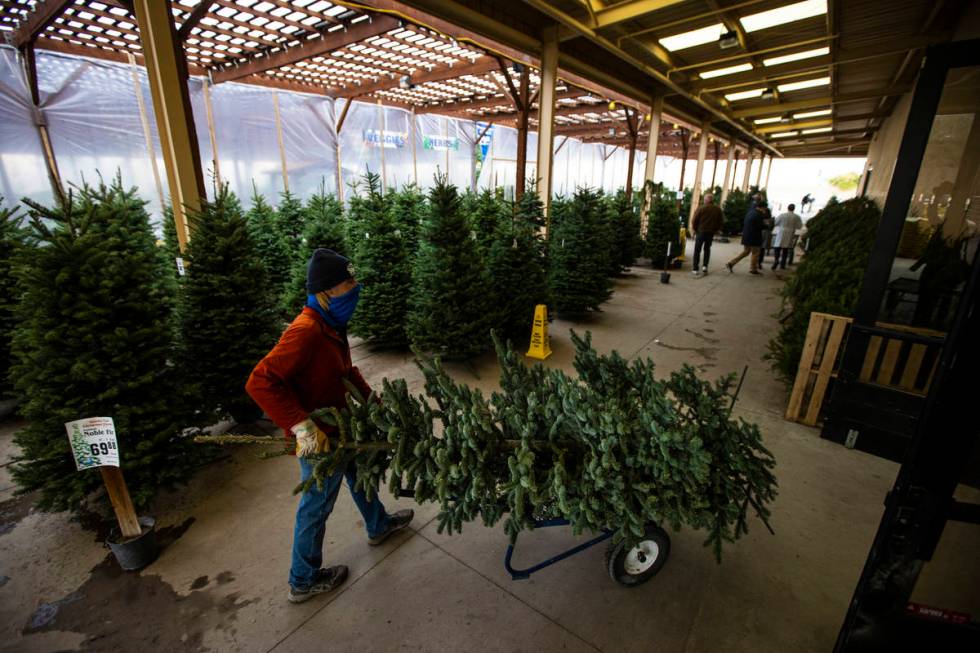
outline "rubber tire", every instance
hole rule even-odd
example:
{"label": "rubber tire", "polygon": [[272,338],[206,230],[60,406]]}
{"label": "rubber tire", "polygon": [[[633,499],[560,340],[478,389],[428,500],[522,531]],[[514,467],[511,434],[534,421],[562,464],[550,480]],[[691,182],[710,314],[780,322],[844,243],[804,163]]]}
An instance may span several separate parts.
{"label": "rubber tire", "polygon": [[623,587],[636,587],[645,583],[658,573],[666,563],[670,552],[670,538],[666,531],[654,524],[650,524],[646,527],[644,540],[654,540],[659,548],[658,558],[650,568],[639,574],[630,574],[625,568],[625,561],[628,553],[625,540],[608,546],[605,557],[606,565],[610,578]]}

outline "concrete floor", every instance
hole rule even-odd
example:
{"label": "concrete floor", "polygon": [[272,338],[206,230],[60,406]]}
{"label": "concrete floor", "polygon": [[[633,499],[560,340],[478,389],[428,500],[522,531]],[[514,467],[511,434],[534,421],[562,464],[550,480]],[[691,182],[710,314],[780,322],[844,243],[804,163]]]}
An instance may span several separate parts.
{"label": "concrete floor", "polygon": [[[727,549],[720,566],[702,545],[703,534],[687,530],[672,534],[671,559],[655,579],[637,589],[621,589],[606,574],[601,545],[522,581],[512,581],[502,565],[507,539],[502,530],[468,524],[460,536],[437,535],[434,506],[387,498],[388,507],[415,507],[417,515],[411,529],[378,549],[368,548],[362,522],[345,489],[327,526],[326,561],[350,566],[350,578],[341,590],[298,606],[286,603],[286,583],[298,471],[295,459],[256,460],[254,449],[230,449],[227,458],[203,470],[186,489],[160,498],[154,509],[166,547],[158,561],[137,575],[118,572],[93,534],[59,514],[30,513],[29,500],[14,499],[5,467],[0,475],[0,651],[127,650],[306,651],[474,650],[489,651],[828,651],[832,646],[898,468],[895,464],[821,440],[816,430],[782,420],[787,391],[761,359],[777,326],[779,276],[751,277],[744,261],[732,276],[722,266],[737,250],[736,244],[715,244],[715,273],[700,280],[676,270],[669,285],[658,283],[659,272],[639,267],[617,282],[615,295],[602,312],[584,323],[553,322],[551,365],[570,370],[573,353],[567,329],[591,330],[596,348],[654,358],[663,374],[685,362],[699,366],[709,377],[750,367],[735,413],[758,424],[778,463],[779,496],[771,509],[775,537],[753,520],[749,535]],[[408,355],[371,352],[361,345],[354,356],[369,382],[402,375],[416,391],[422,382]],[[516,562],[532,563],[575,542],[568,529],[546,529],[521,538]],[[496,384],[495,361],[488,355],[471,366],[452,366],[456,377],[488,389]],[[10,455],[15,424],[7,421],[0,432],[0,461]]]}

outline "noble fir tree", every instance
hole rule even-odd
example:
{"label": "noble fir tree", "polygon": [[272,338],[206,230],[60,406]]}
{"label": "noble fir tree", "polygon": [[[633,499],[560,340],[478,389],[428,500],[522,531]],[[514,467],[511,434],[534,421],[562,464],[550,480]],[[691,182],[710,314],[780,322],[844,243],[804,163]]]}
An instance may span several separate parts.
{"label": "noble fir tree", "polygon": [[619,274],[634,264],[642,246],[640,239],[640,218],[632,199],[627,197],[624,189],[620,189],[615,195],[606,197],[607,209],[613,233],[613,247],[611,261],[611,271],[615,274]]}
{"label": "noble fir tree", "polygon": [[277,218],[275,209],[267,203],[262,195],[253,187],[252,205],[246,216],[248,227],[260,256],[268,272],[269,278],[273,288],[283,288],[289,278],[291,261],[289,245],[281,236],[277,223]]}
{"label": "noble fir tree", "polygon": [[347,212],[345,240],[347,246],[353,257],[353,261],[357,264],[357,254],[360,242],[367,232],[367,224],[375,219],[379,215],[385,213],[389,204],[388,198],[382,194],[380,175],[368,171],[360,181],[351,184],[352,195],[349,200]]}
{"label": "noble fir tree", "polygon": [[487,188],[475,196],[468,208],[469,227],[476,235],[477,242],[482,252],[486,255],[492,246],[498,239],[499,232],[505,226],[504,222],[509,213],[508,208],[503,199],[502,190]]}
{"label": "noble fir tree", "polygon": [[13,478],[23,491],[41,490],[41,510],[79,509],[103,485],[100,475],[92,470],[77,473],[64,423],[88,417],[105,416],[114,419],[121,463],[135,505],[146,506],[157,488],[185,480],[208,452],[181,435],[190,422],[189,399],[184,392],[188,379],[179,378],[174,367],[172,312],[175,283],[153,234],[145,207],[134,189],[124,190],[118,177],[110,184],[81,188],[76,196],[69,195],[60,207],[48,208],[24,199],[31,208],[30,234],[40,245],[16,261],[16,273],[23,300],[18,304],[12,374],[18,394],[26,399],[20,409],[28,424],[14,438],[21,451],[12,467]]}
{"label": "noble fir tree", "polygon": [[431,190],[414,269],[413,288],[408,324],[408,335],[413,345],[422,350],[432,352],[446,358],[468,358],[486,351],[489,346],[489,329],[487,299],[489,288],[482,259],[461,207],[460,197],[456,187],[449,184],[445,176],[440,176]]}
{"label": "noble fir tree", "polygon": [[[670,267],[672,260],[681,255],[679,237],[680,221],[677,211],[677,205],[672,193],[664,189],[662,184],[655,184],[648,182],[651,199],[648,216],[647,231],[645,237],[645,253],[650,259],[652,267],[657,268]],[[668,258],[668,246],[670,253]]]}
{"label": "noble fir tree", "polygon": [[407,344],[406,324],[412,280],[410,240],[402,230],[403,223],[395,213],[397,203],[392,203],[386,210],[366,212],[359,219],[361,233],[354,258],[356,279],[363,284],[358,306],[350,326],[351,332],[368,340],[377,345],[399,347]]}
{"label": "noble fir tree", "polygon": [[179,274],[176,264],[176,259],[181,256],[175,219],[171,205],[165,207],[163,214],[163,242],[169,265],[175,275]]}
{"label": "noble fir tree", "polygon": [[275,221],[276,229],[285,246],[291,262],[302,247],[302,240],[307,224],[307,212],[301,201],[287,190],[280,195],[280,202],[275,212]]}
{"label": "noble fir tree", "polygon": [[193,236],[186,249],[187,271],[179,292],[178,315],[181,369],[183,378],[197,385],[201,399],[198,408],[206,425],[230,415],[238,423],[253,422],[263,413],[245,392],[244,385],[255,364],[268,352],[282,330],[276,306],[276,294],[270,284],[267,271],[249,231],[239,201],[226,185],[219,188],[214,202],[202,201],[200,210],[188,216]]}
{"label": "noble fir tree", "polygon": [[410,255],[416,251],[419,231],[425,212],[425,196],[417,186],[413,184],[405,185],[400,191],[391,194],[389,211],[396,227],[401,233],[406,242]]}
{"label": "noble fir tree", "polygon": [[730,191],[722,207],[724,218],[723,234],[733,236],[741,233],[743,227],[744,219],[748,210],[749,200],[748,194],[744,192],[739,188],[735,188]]}
{"label": "noble fir tree", "polygon": [[750,510],[768,527],[769,505],[776,496],[775,460],[762,444],[758,427],[729,415],[735,374],[709,384],[687,365],[665,378],[654,377],[654,363],[647,358],[628,361],[618,354],[598,355],[588,335],[583,339],[573,332],[575,376],[542,365],[526,366],[521,355],[497,341],[501,388],[488,396],[451,378],[437,359],[418,361],[425,378],[425,396],[412,396],[404,380],[382,382],[381,402],[368,402],[352,393],[347,407],[320,416],[350,435],[327,452],[312,457],[313,473],[296,491],[307,490],[341,464],[357,469],[357,488],[372,497],[386,480],[389,490],[412,487],[416,502],[438,504],[437,531],[459,532],[466,523],[479,519],[489,527],[505,518],[505,530],[512,538],[544,516],[567,518],[575,532],[610,530],[629,550],[655,523],[675,529],[685,526],[706,531],[705,546],[711,546],[719,562],[723,545],[747,533]]}
{"label": "noble fir tree", "polygon": [[543,205],[536,192],[526,192],[514,207],[513,217],[505,217],[496,228],[496,237],[487,254],[486,265],[491,282],[491,314],[495,330],[503,338],[523,342],[530,336],[536,304],[548,304],[548,292],[543,239],[540,234],[539,223],[543,222]]}
{"label": "noble fir tree", "polygon": [[597,310],[612,294],[612,283],[608,275],[610,268],[610,248],[601,192],[586,188],[579,188],[569,200],[554,203],[552,207],[552,223],[548,250],[550,269],[550,296],[557,312],[568,315],[579,315],[591,310]]}
{"label": "noble fir tree", "polygon": [[4,198],[0,195],[0,399],[3,399],[11,387],[8,378],[11,356],[11,339],[15,324],[14,310],[17,302],[17,292],[14,271],[14,261],[23,248],[27,246],[27,233],[21,224],[23,217],[16,208],[11,209],[5,206]]}
{"label": "noble fir tree", "polygon": [[282,314],[288,316],[296,315],[306,304],[306,282],[307,264],[314,251],[319,248],[331,249],[350,258],[351,254],[345,243],[342,205],[334,195],[326,193],[322,184],[320,190],[310,198],[306,205],[307,223],[300,245],[292,260],[290,279],[282,293]]}

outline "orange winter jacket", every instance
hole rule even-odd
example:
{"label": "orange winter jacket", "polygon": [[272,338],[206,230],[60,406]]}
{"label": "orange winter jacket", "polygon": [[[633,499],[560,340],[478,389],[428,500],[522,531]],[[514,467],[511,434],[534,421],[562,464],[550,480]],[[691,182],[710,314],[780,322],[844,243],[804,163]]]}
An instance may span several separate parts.
{"label": "orange winter jacket", "polygon": [[[371,390],[356,367],[352,365],[349,344],[346,337],[339,334],[313,309],[306,306],[285,331],[276,345],[255,367],[246,384],[248,394],[290,438],[295,436],[289,431],[292,426],[307,419],[312,411],[322,408],[346,406],[346,388],[342,380],[347,379],[367,398]],[[325,432],[333,430],[320,423]]]}

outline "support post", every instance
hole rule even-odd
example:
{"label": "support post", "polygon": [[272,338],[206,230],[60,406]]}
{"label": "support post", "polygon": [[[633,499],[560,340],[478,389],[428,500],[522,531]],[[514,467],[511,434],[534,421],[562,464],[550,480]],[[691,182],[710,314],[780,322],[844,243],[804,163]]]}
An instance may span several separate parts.
{"label": "support post", "polygon": [[690,134],[686,128],[682,128],[681,142],[682,150],[682,165],[678,191],[683,192],[686,172],[686,167],[690,143]]}
{"label": "support post", "polygon": [[380,148],[381,170],[381,192],[382,196],[386,194],[387,187],[385,147],[385,121],[386,117],[382,103],[379,99],[377,102],[380,132],[380,137],[379,142]]}
{"label": "support post", "polygon": [[[762,173],[766,157],[764,152],[759,160],[759,166],[756,177],[756,181],[755,185],[761,189]],[[771,154],[770,159],[771,161]]]}
{"label": "support post", "polygon": [[518,106],[518,116],[517,120],[518,132],[515,190],[515,201],[519,201],[523,197],[525,182],[527,151],[528,131],[530,107],[528,103],[529,95],[529,68],[524,64],[521,71],[519,95],[516,99]]}
{"label": "support post", "polygon": [[171,2],[156,0],[133,0],[134,8],[144,55],[169,187],[180,250],[185,250],[189,234],[184,210],[197,211],[205,192],[197,139],[187,85],[187,65],[174,27]]}
{"label": "support post", "polygon": [[555,89],[557,77],[558,53],[558,29],[555,24],[544,29],[542,35],[541,70],[540,75],[538,119],[537,192],[543,204],[545,219],[545,238],[547,239],[550,228],[550,200],[552,188],[552,174],[554,150],[554,133]]}
{"label": "support post", "polygon": [[138,105],[145,143],[156,190],[160,204],[161,216],[166,212],[166,201],[157,163],[155,150],[153,145],[152,134],[147,114],[135,58],[131,52],[127,54],[129,61],[134,88],[134,92]]}
{"label": "support post", "polygon": [[644,173],[644,198],[641,213],[640,228],[641,236],[646,233],[650,207],[652,199],[650,188],[654,180],[656,160],[658,148],[664,99],[663,95],[655,95],[651,101],[651,110],[649,122],[649,131],[647,147],[647,156]]}
{"label": "support post", "polygon": [[280,107],[278,92],[274,90],[273,97],[275,122],[276,128],[278,145],[281,162],[281,172],[283,183],[284,191],[289,193],[288,167],[283,135]]}
{"label": "support post", "polygon": [[111,466],[101,466],[99,468],[112,506],[116,515],[123,538],[128,539],[140,536],[142,531],[138,521],[137,515],[120,468]]}
{"label": "support post", "polygon": [[694,231],[690,226],[694,215],[699,207],[702,193],[702,185],[704,166],[707,150],[710,122],[706,120],[702,123],[699,143],[698,156],[695,174],[690,211],[688,218],[688,232]]}
{"label": "support post", "polygon": [[728,153],[724,179],[722,185],[723,186],[721,199],[721,203],[723,206],[727,199],[730,191],[732,177],[734,173],[733,162],[737,154],[736,142],[735,142],[734,138],[730,140],[728,147]]}
{"label": "support post", "polygon": [[212,149],[212,160],[215,183],[220,188],[222,184],[222,180],[220,170],[218,144],[217,145],[216,131],[211,98],[211,84],[210,80],[206,79],[203,84],[203,94],[210,140]]}
{"label": "support post", "polygon": [[716,184],[716,175],[718,167],[718,163],[720,155],[720,141],[716,140],[714,142],[714,152],[713,163],[712,176],[710,186],[712,192]]}
{"label": "support post", "polygon": [[773,161],[773,157],[774,156],[770,155],[765,178],[765,183],[763,187],[767,189],[769,181]]}
{"label": "support post", "polygon": [[410,116],[411,124],[410,137],[414,183],[417,187],[418,183],[417,152],[416,146],[417,132],[417,116],[413,105]]}
{"label": "support post", "polygon": [[[344,191],[342,171],[341,150],[341,143],[340,134],[352,102],[352,97],[345,100],[344,106],[339,117],[335,121],[335,142],[337,166],[337,191],[338,199],[343,206],[344,201]],[[333,105],[335,116],[336,114],[336,100]]]}
{"label": "support post", "polygon": [[749,187],[750,175],[753,157],[753,150],[750,145],[746,153],[746,163],[743,180],[741,188],[742,192],[747,192]]}
{"label": "support post", "polygon": [[638,121],[639,117],[635,110],[626,107],[624,110],[626,114],[626,120],[629,137],[629,142],[626,186],[625,190],[627,201],[631,200],[632,194],[632,184],[635,161],[636,147],[638,136]]}
{"label": "support post", "polygon": [[57,163],[52,146],[45,116],[41,108],[36,63],[36,58],[33,39],[21,49],[22,60],[31,95],[34,123],[38,130],[38,135],[41,143],[50,184],[55,197],[60,202],[64,197],[64,189]]}

